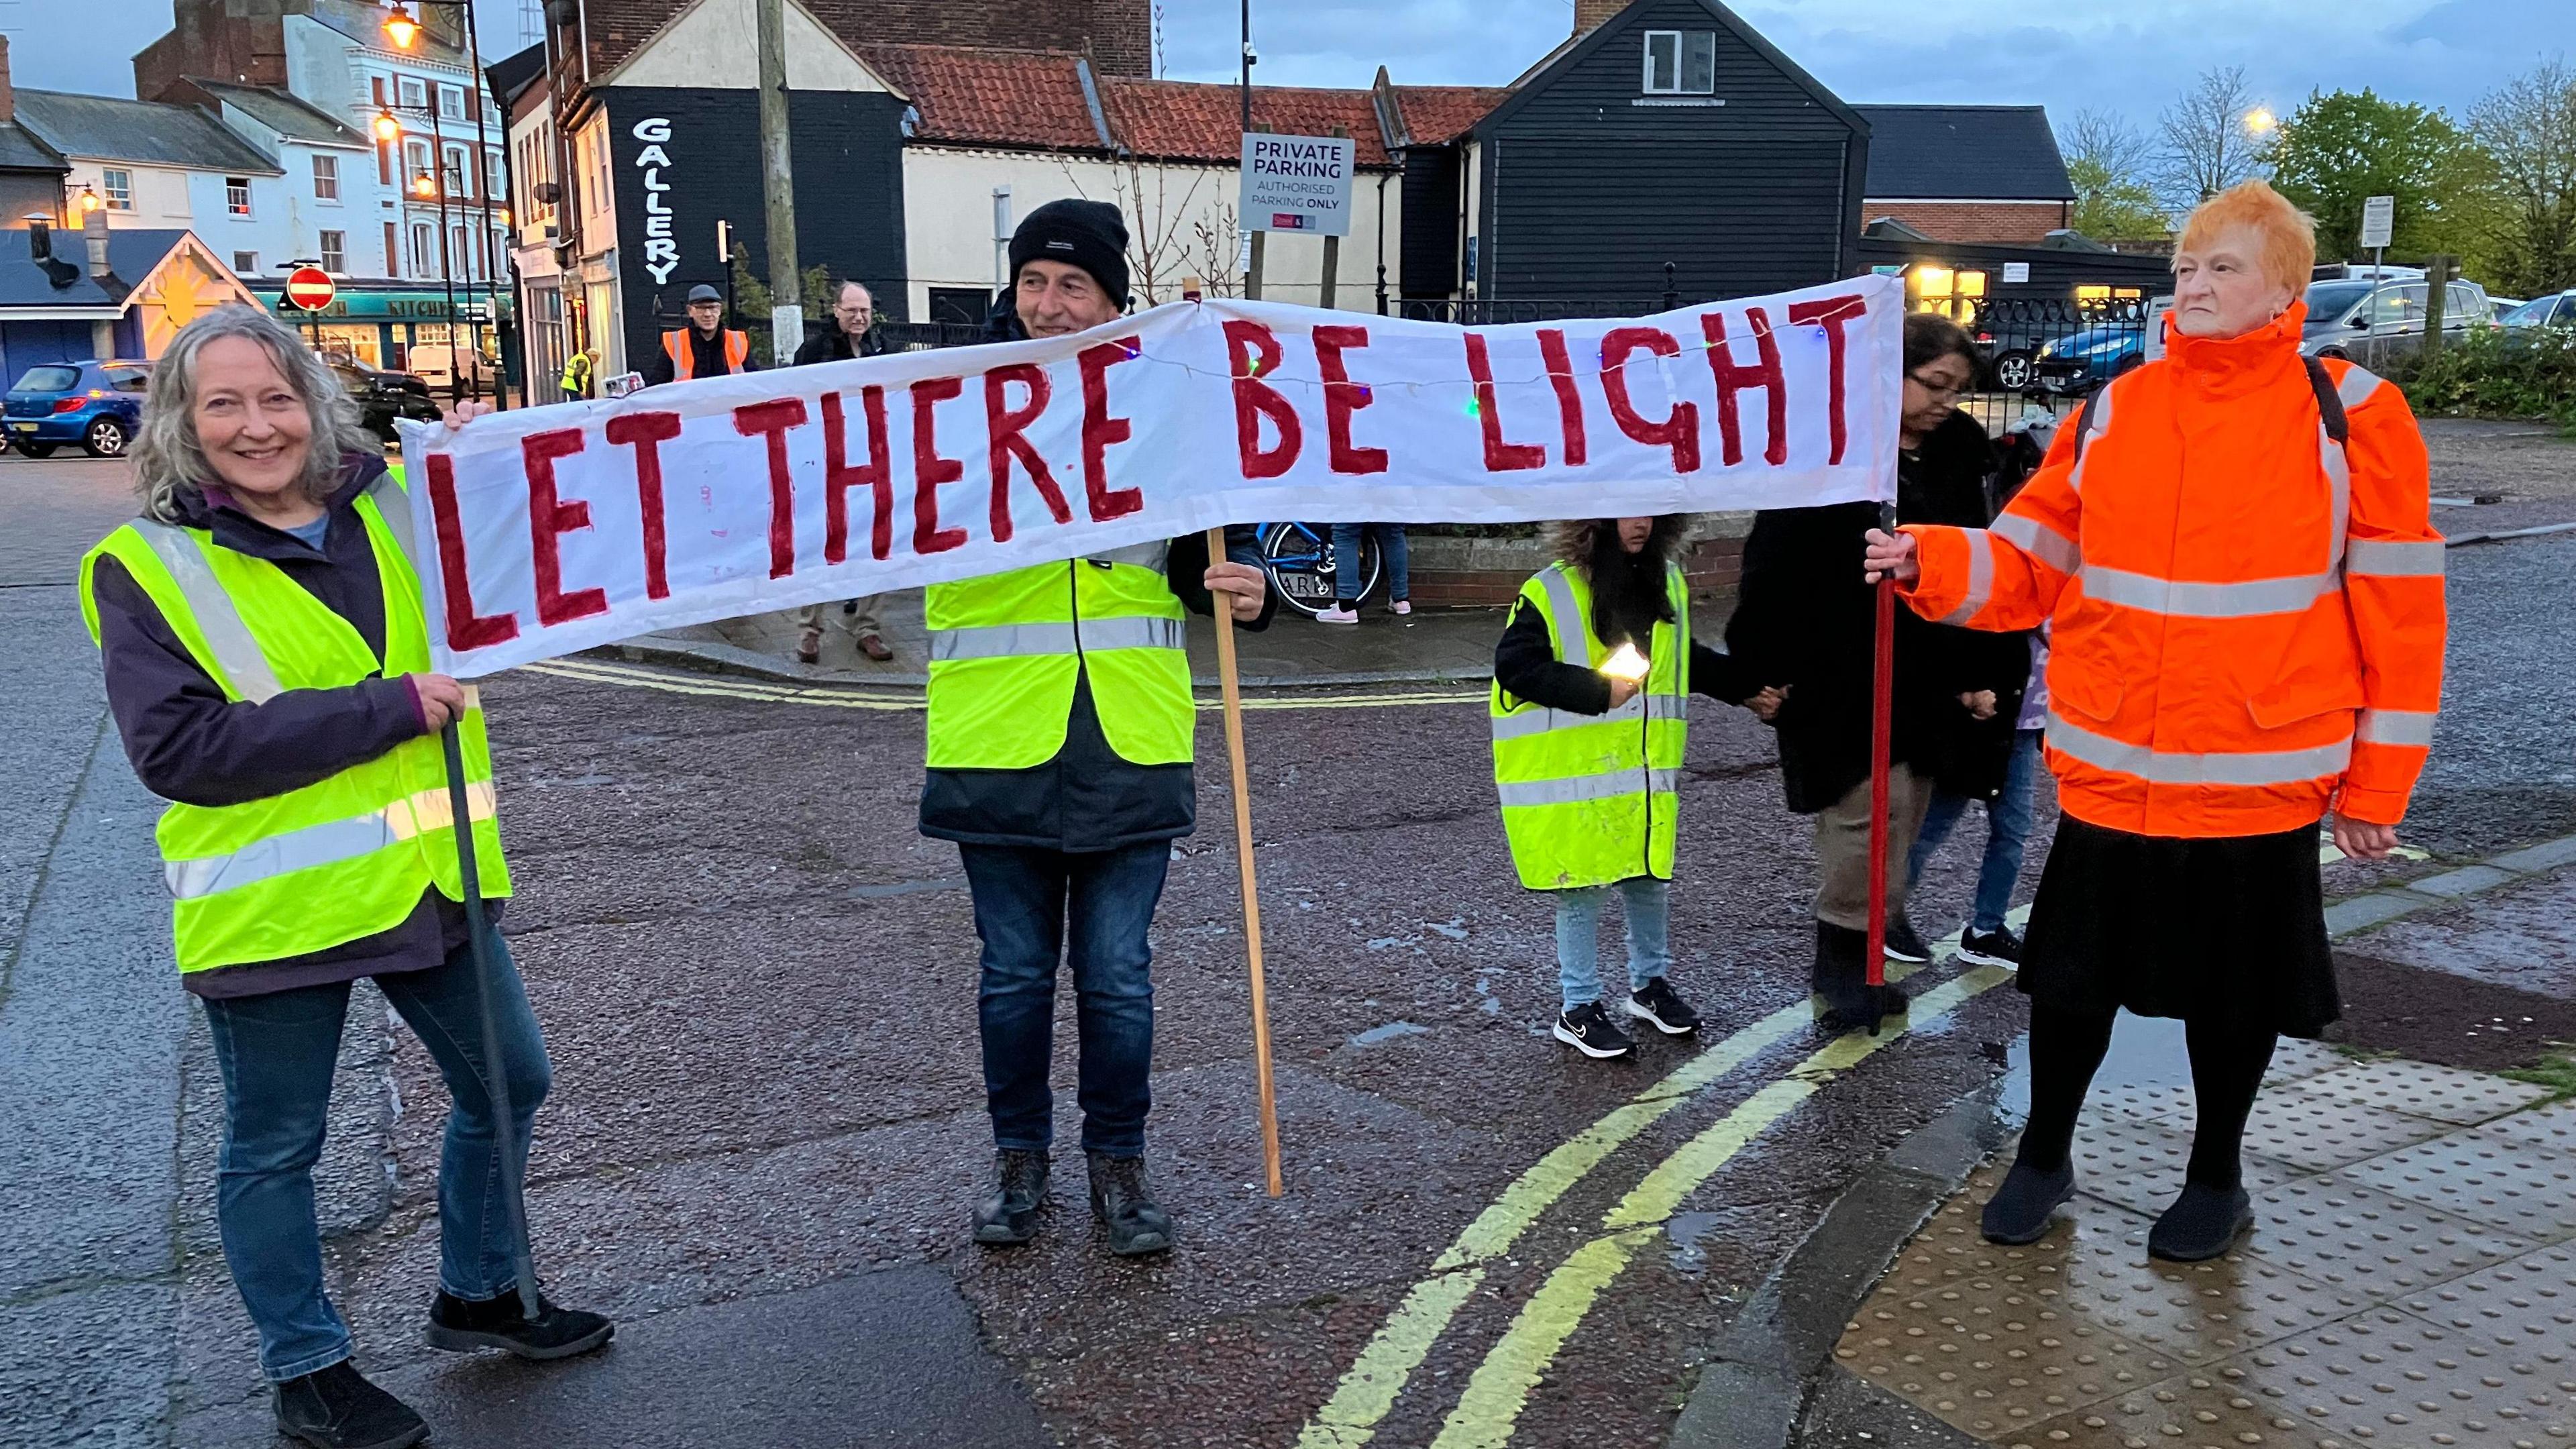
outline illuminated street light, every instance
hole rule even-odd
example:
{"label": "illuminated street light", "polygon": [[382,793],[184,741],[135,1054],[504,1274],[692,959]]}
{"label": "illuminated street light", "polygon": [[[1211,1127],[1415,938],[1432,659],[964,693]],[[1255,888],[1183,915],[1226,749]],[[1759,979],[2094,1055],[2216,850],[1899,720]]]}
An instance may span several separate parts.
{"label": "illuminated street light", "polygon": [[102,203],[92,185],[84,184],[79,201],[79,209],[85,214],[99,210]]}
{"label": "illuminated street light", "polygon": [[397,49],[409,51],[416,42],[420,27],[398,0],[383,23],[384,33]]}
{"label": "illuminated street light", "polygon": [[2268,134],[2278,127],[2277,117],[2268,108],[2256,107],[2248,112],[2244,118],[2244,126],[2249,133],[2258,137]]}
{"label": "illuminated street light", "polygon": [[433,198],[436,194],[436,185],[430,173],[425,169],[416,174],[413,185],[413,190],[416,197],[423,199]]}
{"label": "illuminated street light", "polygon": [[387,143],[399,141],[401,134],[401,124],[389,108],[380,108],[373,120],[373,131],[378,140]]}

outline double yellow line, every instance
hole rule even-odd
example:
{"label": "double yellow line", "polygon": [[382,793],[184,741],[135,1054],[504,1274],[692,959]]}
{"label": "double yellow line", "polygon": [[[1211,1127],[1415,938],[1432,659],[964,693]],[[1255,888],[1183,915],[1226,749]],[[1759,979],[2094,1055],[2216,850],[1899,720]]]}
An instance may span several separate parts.
{"label": "double yellow line", "polygon": [[[802,686],[707,675],[687,675],[595,660],[564,658],[522,666],[527,672],[590,683],[651,690],[682,695],[861,710],[920,712],[927,707],[921,690],[836,684]],[[1245,698],[1246,711],[1375,708],[1486,703],[1487,694],[1456,692],[1383,692]],[[1195,701],[1202,711],[1221,710],[1222,701],[1213,694]]]}

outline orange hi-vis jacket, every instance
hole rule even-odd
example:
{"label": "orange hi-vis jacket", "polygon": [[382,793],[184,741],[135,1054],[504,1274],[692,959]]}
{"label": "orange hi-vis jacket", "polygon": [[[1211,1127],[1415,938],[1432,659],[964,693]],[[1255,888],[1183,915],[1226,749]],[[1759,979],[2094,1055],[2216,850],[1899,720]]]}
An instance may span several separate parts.
{"label": "orange hi-vis jacket", "polygon": [[2429,524],[2428,455],[2400,390],[2346,361],[2324,363],[2346,415],[2347,442],[2335,443],[2298,346],[2305,307],[2298,304],[2258,331],[2225,341],[2170,333],[2168,356],[2121,377],[2092,399],[2091,428],[2063,427],[2045,463],[1987,531],[1912,525],[1922,573],[1908,591],[1912,608],[1936,621],[2004,631],[2053,624],[2046,745],[2066,813],[2103,828],[2162,837],[2250,836],[2312,825],[2331,806],[2359,822],[2398,823],[2432,743],[2445,645],[2444,544]]}
{"label": "orange hi-vis jacket", "polygon": [[[661,333],[663,349],[674,365],[673,381],[691,380],[694,375],[694,353],[691,343],[691,329]],[[741,374],[748,356],[748,337],[744,332],[726,328],[722,333],[727,373]]]}

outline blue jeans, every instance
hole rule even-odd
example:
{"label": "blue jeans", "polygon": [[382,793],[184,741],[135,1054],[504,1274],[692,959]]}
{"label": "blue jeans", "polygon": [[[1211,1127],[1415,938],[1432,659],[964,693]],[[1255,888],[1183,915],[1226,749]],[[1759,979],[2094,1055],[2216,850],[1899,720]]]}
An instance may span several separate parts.
{"label": "blue jeans", "polygon": [[1408,542],[1404,525],[1384,523],[1336,523],[1331,525],[1335,562],[1335,588],[1337,603],[1344,609],[1358,601],[1364,578],[1361,567],[1363,533],[1375,536],[1387,571],[1390,602],[1409,600]]}
{"label": "blue jeans", "polygon": [[[226,1122],[218,1170],[218,1222],[225,1258],[261,1339],[261,1367],[273,1382],[313,1373],[351,1356],[350,1334],[325,1289],[311,1171],[324,1143],[329,1097],[351,986],[342,982],[203,1003],[224,1085]],[[491,1104],[483,1083],[487,1068],[475,971],[470,948],[460,946],[437,967],[376,977],[378,988],[429,1050],[452,1096],[438,1182],[442,1289],[462,1299],[486,1300],[514,1290],[513,1239]],[[494,1004],[522,1174],[532,1117],[551,1086],[551,1071],[538,1026],[509,953],[494,934]]]}
{"label": "blue jeans", "polygon": [[1669,882],[1651,877],[1636,877],[1612,885],[1557,890],[1555,923],[1562,1007],[1568,1011],[1603,997],[1598,965],[1598,935],[1601,906],[1609,892],[1616,889],[1623,897],[1630,983],[1633,991],[1668,973],[1671,963],[1668,941]]}
{"label": "blue jeans", "polygon": [[1071,962],[1080,1050],[1078,1076],[1083,1148],[1117,1157],[1141,1157],[1150,1099],[1149,1075],[1154,1024],[1148,931],[1166,879],[1171,845],[1159,840],[1102,852],[1070,853],[1041,848],[961,844],[982,950],[978,1005],[985,1080],[996,1144],[1001,1149],[1046,1151],[1053,1137],[1053,1099],[1049,1080],[1059,954]]}
{"label": "blue jeans", "polygon": [[[1988,804],[1989,832],[1979,873],[1970,928],[1983,934],[2001,930],[2022,866],[2031,821],[2034,786],[2041,759],[2041,730],[2020,730],[2016,733],[2000,794]],[[1962,817],[1971,798],[1944,792],[1935,792],[1908,859],[1908,877],[1918,881],[1927,862]]]}

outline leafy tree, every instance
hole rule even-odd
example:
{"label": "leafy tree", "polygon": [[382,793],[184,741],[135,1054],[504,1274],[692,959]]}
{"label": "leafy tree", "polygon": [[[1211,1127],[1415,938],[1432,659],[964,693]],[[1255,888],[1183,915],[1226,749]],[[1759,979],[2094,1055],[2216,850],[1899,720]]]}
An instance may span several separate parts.
{"label": "leafy tree", "polygon": [[2241,65],[2208,70],[2159,115],[2163,199],[2176,211],[2186,210],[2206,197],[2265,172],[2266,139],[2258,124],[2262,114]]}
{"label": "leafy tree", "polygon": [[[774,355],[771,344],[771,316],[776,301],[765,279],[751,271],[743,254],[737,251],[733,264],[733,311],[726,325],[747,334],[751,357],[767,368]],[[834,284],[828,267],[817,264],[801,273],[800,286],[808,337],[820,324],[829,325]]]}
{"label": "leafy tree", "polygon": [[2317,220],[2318,256],[2327,259],[2366,259],[2358,242],[2365,199],[2384,194],[2396,199],[2391,251],[2406,256],[2474,253],[2486,218],[2484,184],[2490,165],[2463,131],[2440,112],[2417,104],[2383,99],[2367,88],[2359,92],[2314,93],[2288,118],[2271,153],[2275,186]]}
{"label": "leafy tree", "polygon": [[2496,197],[2495,279],[2503,291],[2531,295],[2576,286],[2576,72],[2563,61],[2550,61],[2504,85],[2480,101],[2470,112],[2468,130],[2491,166]]}
{"label": "leafy tree", "polygon": [[2170,220],[2159,205],[2151,179],[2154,154],[2150,140],[2132,124],[2110,112],[2090,109],[2077,112],[2067,129],[2063,151],[2076,198],[2072,227],[2087,237],[2103,241],[2157,240],[2169,234]]}

